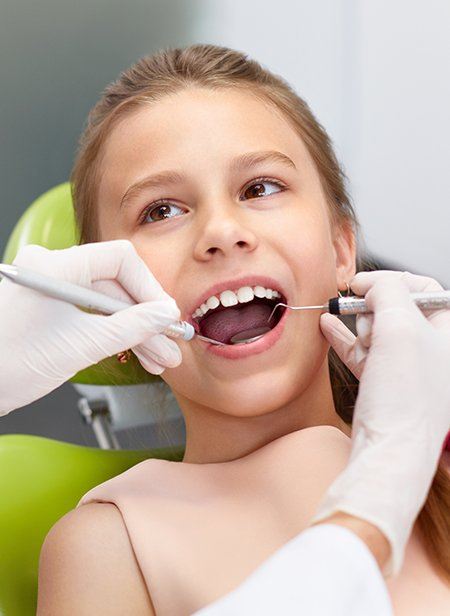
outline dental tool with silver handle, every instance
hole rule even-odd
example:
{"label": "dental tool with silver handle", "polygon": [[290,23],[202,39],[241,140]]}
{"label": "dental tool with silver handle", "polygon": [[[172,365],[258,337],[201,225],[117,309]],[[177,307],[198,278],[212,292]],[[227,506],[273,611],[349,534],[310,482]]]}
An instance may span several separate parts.
{"label": "dental tool with silver handle", "polygon": [[[337,315],[351,315],[363,313],[372,313],[366,306],[364,297],[352,296],[345,296],[343,297],[336,297],[329,299],[327,303],[323,305],[311,306],[301,306],[297,307],[291,306],[281,303],[277,303],[270,315],[268,321],[271,319],[276,309],[281,306],[295,310],[305,310],[318,309],[322,311]],[[421,310],[436,310],[450,308],[450,290],[441,290],[443,291],[423,292],[410,293],[411,298]]]}
{"label": "dental tool with silver handle", "polygon": [[[0,275],[7,278],[15,283],[35,290],[48,296],[68,302],[80,307],[96,310],[106,314],[111,314],[130,307],[132,304],[115,299],[103,294],[63,280],[52,278],[25,268],[14,265],[0,263]],[[181,321],[168,327],[162,332],[167,336],[175,339],[179,338],[188,341],[196,336],[205,341],[217,345],[225,346],[224,343],[202,336],[196,332],[192,324],[185,321]]]}

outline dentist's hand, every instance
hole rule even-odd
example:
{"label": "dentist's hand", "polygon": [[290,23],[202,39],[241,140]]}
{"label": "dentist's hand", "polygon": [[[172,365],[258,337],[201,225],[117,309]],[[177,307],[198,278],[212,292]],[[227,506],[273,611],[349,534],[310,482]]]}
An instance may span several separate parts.
{"label": "dentist's hand", "polygon": [[83,286],[129,303],[140,302],[135,305],[111,315],[92,314],[64,301],[55,299],[3,278],[0,283],[0,415],[4,415],[48,394],[81,370],[130,347],[146,370],[154,374],[161,374],[166,367],[175,367],[181,363],[181,352],[175,341],[160,333],[169,325],[180,319],[180,311],[174,299],[166,293],[137,253],[132,243],[127,240],[114,240],[75,246],[62,250],[51,250],[35,245],[24,246],[18,253],[13,264],[59,279]]}
{"label": "dentist's hand", "polygon": [[321,327],[325,336],[340,357],[360,380],[352,427],[352,449],[348,465],[329,488],[311,523],[321,521],[340,511],[370,522],[380,529],[389,541],[392,552],[385,574],[397,574],[402,566],[405,546],[415,521],[425,501],[438,465],[444,441],[450,426],[450,309],[422,312],[410,298],[410,292],[443,290],[440,284],[430,278],[411,274],[407,272],[377,271],[358,273],[350,283],[353,293],[364,297],[373,314],[357,316],[357,339],[338,318],[328,314],[321,315]]}

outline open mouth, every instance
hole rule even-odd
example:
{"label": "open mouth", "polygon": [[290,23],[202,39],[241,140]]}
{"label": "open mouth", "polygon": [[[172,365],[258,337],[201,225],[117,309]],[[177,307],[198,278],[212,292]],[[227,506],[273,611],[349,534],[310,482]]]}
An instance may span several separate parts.
{"label": "open mouth", "polygon": [[269,321],[269,316],[278,302],[287,303],[286,298],[280,293],[281,297],[271,299],[254,297],[250,302],[242,303],[227,307],[220,305],[203,316],[195,319],[197,333],[227,345],[247,344],[257,340],[265,334],[275,328],[281,319],[286,308],[280,306]]}

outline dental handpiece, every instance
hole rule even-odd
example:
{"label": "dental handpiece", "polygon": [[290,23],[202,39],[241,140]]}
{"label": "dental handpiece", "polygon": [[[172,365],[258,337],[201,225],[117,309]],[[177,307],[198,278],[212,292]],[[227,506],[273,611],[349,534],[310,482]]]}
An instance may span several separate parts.
{"label": "dental handpiece", "polygon": [[[330,299],[327,305],[323,308],[332,314],[341,315],[348,315],[362,313],[371,313],[372,311],[367,308],[364,298],[355,296],[350,296],[346,297],[337,297]],[[446,308],[450,308],[450,290],[441,290],[443,291],[425,292],[414,292],[409,294],[411,298],[421,310],[437,310]]]}
{"label": "dental handpiece", "polygon": [[[277,307],[282,306],[295,310],[304,310],[317,309],[337,315],[352,315],[372,312],[366,305],[365,298],[356,296],[346,296],[344,297],[336,297],[329,299],[326,304],[313,306],[291,306],[281,303],[277,303],[269,318],[269,322]],[[450,308],[450,290],[441,290],[443,291],[423,292],[418,292],[410,293],[411,298],[421,310],[436,310]]]}
{"label": "dental handpiece", "polygon": [[[105,314],[112,314],[118,311],[128,308],[134,304],[121,301],[95,291],[63,280],[55,279],[25,268],[7,264],[0,264],[0,274],[15,283],[38,291],[48,296],[68,302],[80,307],[99,311]],[[165,328],[164,334],[172,338],[181,338],[188,341],[192,339],[195,335],[209,342],[222,345],[223,344],[198,335],[192,324],[185,321],[180,321]]]}

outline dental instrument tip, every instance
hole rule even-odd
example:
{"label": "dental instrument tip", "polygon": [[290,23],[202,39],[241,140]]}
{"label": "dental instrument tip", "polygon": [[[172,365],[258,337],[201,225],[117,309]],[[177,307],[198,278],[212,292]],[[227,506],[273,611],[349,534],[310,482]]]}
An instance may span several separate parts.
{"label": "dental instrument tip", "polygon": [[270,321],[276,309],[280,306],[294,310],[305,310],[316,309],[327,310],[327,306],[325,305],[313,306],[299,306],[301,307],[290,306],[286,304],[281,303],[277,303],[271,313],[271,314],[268,319],[268,323]]}
{"label": "dental instrument tip", "polygon": [[219,341],[214,340],[196,333],[195,336],[200,339],[204,341],[215,345],[226,346],[226,344]]}

